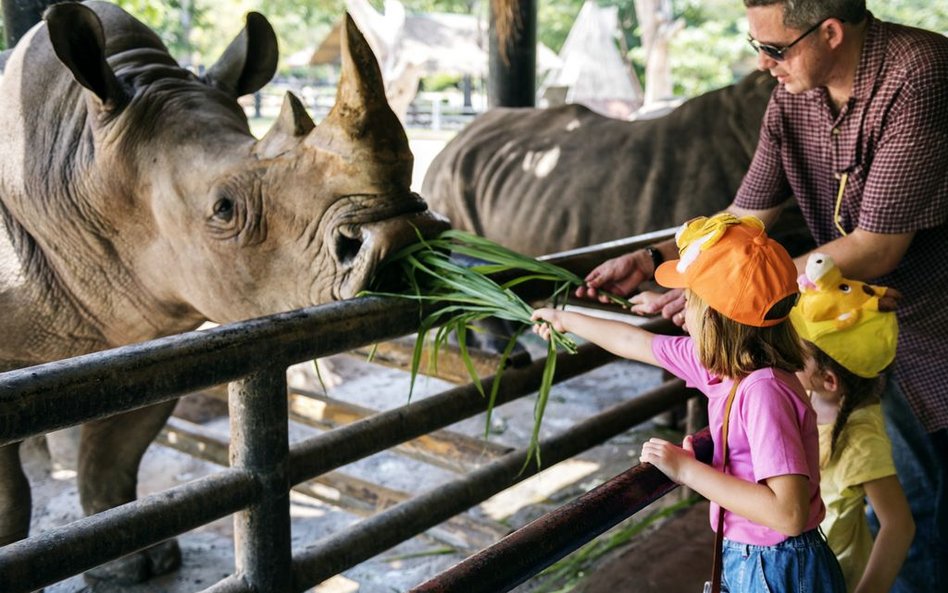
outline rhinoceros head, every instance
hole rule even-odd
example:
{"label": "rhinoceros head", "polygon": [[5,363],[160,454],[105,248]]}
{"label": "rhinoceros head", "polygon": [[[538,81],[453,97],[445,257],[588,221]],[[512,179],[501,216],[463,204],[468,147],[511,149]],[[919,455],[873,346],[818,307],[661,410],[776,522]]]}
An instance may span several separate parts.
{"label": "rhinoceros head", "polygon": [[206,75],[200,78],[177,66],[155,39],[131,48],[110,36],[111,9],[63,3],[52,7],[46,15],[53,50],[83,88],[95,145],[92,210],[107,219],[128,267],[135,270],[135,278],[164,310],[225,322],[352,296],[365,287],[386,255],[416,238],[416,227],[428,234],[447,227],[409,187],[413,160],[404,130],[385,100],[379,67],[363,36],[347,15],[342,41],[343,60],[335,107],[317,126],[296,97],[288,93],[279,117],[264,138],[254,139],[236,97],[259,90],[275,72],[277,49],[275,33],[263,16],[251,12],[246,26]]}

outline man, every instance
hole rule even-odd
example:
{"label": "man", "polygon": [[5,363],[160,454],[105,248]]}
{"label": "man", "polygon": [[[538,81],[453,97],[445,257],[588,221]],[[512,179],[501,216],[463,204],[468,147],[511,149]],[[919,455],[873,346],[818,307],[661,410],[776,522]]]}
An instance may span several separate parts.
{"label": "man", "polygon": [[[751,45],[758,55],[758,68],[768,70],[779,82],[766,111],[756,154],[729,212],[756,215],[769,225],[777,219],[782,201],[794,195],[821,252],[831,255],[847,277],[893,287],[903,295],[898,308],[901,333],[896,361],[883,402],[898,472],[919,531],[893,591],[947,591],[948,529],[948,392],[942,376],[948,367],[948,54],[948,40],[942,35],[879,21],[866,11],[864,0],[745,0]],[[576,295],[600,299],[597,288],[625,295],[649,277],[661,260],[677,257],[673,241],[606,261],[587,275],[587,284]],[[674,291],[665,294],[641,293],[632,298],[637,313],[661,313],[683,324],[682,295]],[[795,260],[801,272],[807,254]]]}

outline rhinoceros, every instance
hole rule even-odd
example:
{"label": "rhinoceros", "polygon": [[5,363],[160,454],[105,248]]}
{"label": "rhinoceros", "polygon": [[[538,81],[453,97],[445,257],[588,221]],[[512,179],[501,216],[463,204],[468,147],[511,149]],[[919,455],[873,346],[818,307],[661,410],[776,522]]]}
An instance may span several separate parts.
{"label": "rhinoceros", "polygon": [[[275,34],[264,16],[251,12],[242,31],[203,77],[179,67],[154,33],[122,9],[105,2],[55,4],[10,54],[0,86],[0,221],[0,370],[14,369],[194,329],[207,320],[225,323],[354,296],[364,288],[388,254],[416,238],[416,227],[428,235],[448,227],[410,188],[413,159],[404,130],[386,102],[377,61],[350,18],[344,27],[342,72],[334,108],[317,127],[296,98],[288,94],[276,123],[258,142],[236,98],[258,90],[274,75],[278,53]],[[174,407],[171,402],[91,423],[82,428],[78,480],[81,503],[86,513],[98,512],[135,499],[139,459]],[[0,546],[25,537],[30,527],[30,492],[15,444],[0,448]],[[172,569],[181,561],[178,545],[171,541],[96,569],[91,577],[135,581]]]}
{"label": "rhinoceros", "polygon": [[[697,215],[706,215],[729,205],[747,169],[757,143],[761,119],[775,82],[767,73],[756,72],[745,77],[736,84],[695,97],[660,118],[627,121],[608,118],[575,103],[547,109],[519,108],[496,108],[475,119],[439,152],[426,172],[421,191],[433,209],[448,216],[455,228],[474,232],[522,253],[533,255],[547,254],[675,226]],[[798,217],[775,234],[806,244],[808,235]]]}

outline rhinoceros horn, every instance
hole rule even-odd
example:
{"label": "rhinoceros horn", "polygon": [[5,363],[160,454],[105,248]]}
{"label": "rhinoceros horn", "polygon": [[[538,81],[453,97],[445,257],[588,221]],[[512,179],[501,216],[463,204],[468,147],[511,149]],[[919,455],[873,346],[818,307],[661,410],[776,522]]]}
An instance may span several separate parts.
{"label": "rhinoceros horn", "polygon": [[238,97],[257,91],[270,81],[276,70],[278,59],[278,46],[276,36],[270,24],[264,16],[255,12],[248,12],[246,19],[246,26],[232,41],[219,59],[208,71],[203,80],[234,97]]}
{"label": "rhinoceros horn", "polygon": [[95,94],[107,108],[119,108],[127,102],[128,96],[118,81],[113,71],[106,61],[105,48],[105,37],[100,19],[89,7],[76,3],[64,3],[51,6],[45,14],[50,41],[57,56],[66,67],[70,70],[77,82]]}
{"label": "rhinoceros horn", "polygon": [[273,158],[296,147],[299,143],[315,126],[300,100],[291,92],[287,92],[279,115],[270,129],[254,148],[254,153],[260,158]]}
{"label": "rhinoceros horn", "polygon": [[370,169],[363,166],[363,174],[378,180],[390,178],[394,172],[400,184],[407,185],[410,181],[412,157],[404,129],[387,102],[379,65],[368,43],[347,12],[341,38],[342,62],[335,104],[329,114],[307,137],[306,145],[337,154],[352,163],[371,161],[376,165]]}

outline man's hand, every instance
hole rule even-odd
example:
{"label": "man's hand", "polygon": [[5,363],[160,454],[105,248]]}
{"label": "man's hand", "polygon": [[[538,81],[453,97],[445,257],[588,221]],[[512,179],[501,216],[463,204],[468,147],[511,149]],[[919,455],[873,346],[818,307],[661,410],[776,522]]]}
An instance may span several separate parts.
{"label": "man's hand", "polygon": [[894,311],[898,308],[898,305],[903,296],[901,292],[890,287],[887,287],[885,293],[881,296],[878,304],[879,308],[879,311],[885,312]]}
{"label": "man's hand", "polygon": [[578,287],[575,292],[576,296],[582,298],[597,299],[603,303],[610,303],[609,298],[599,291],[606,291],[619,296],[627,296],[643,282],[651,277],[654,271],[651,256],[643,249],[607,260],[592,270],[585,278],[586,285]]}
{"label": "man's hand", "polygon": [[685,318],[684,314],[685,302],[684,291],[680,289],[673,289],[663,293],[648,291],[634,295],[629,299],[633,304],[631,312],[642,315],[652,315],[660,312],[665,319],[670,319],[679,326],[684,326]]}

